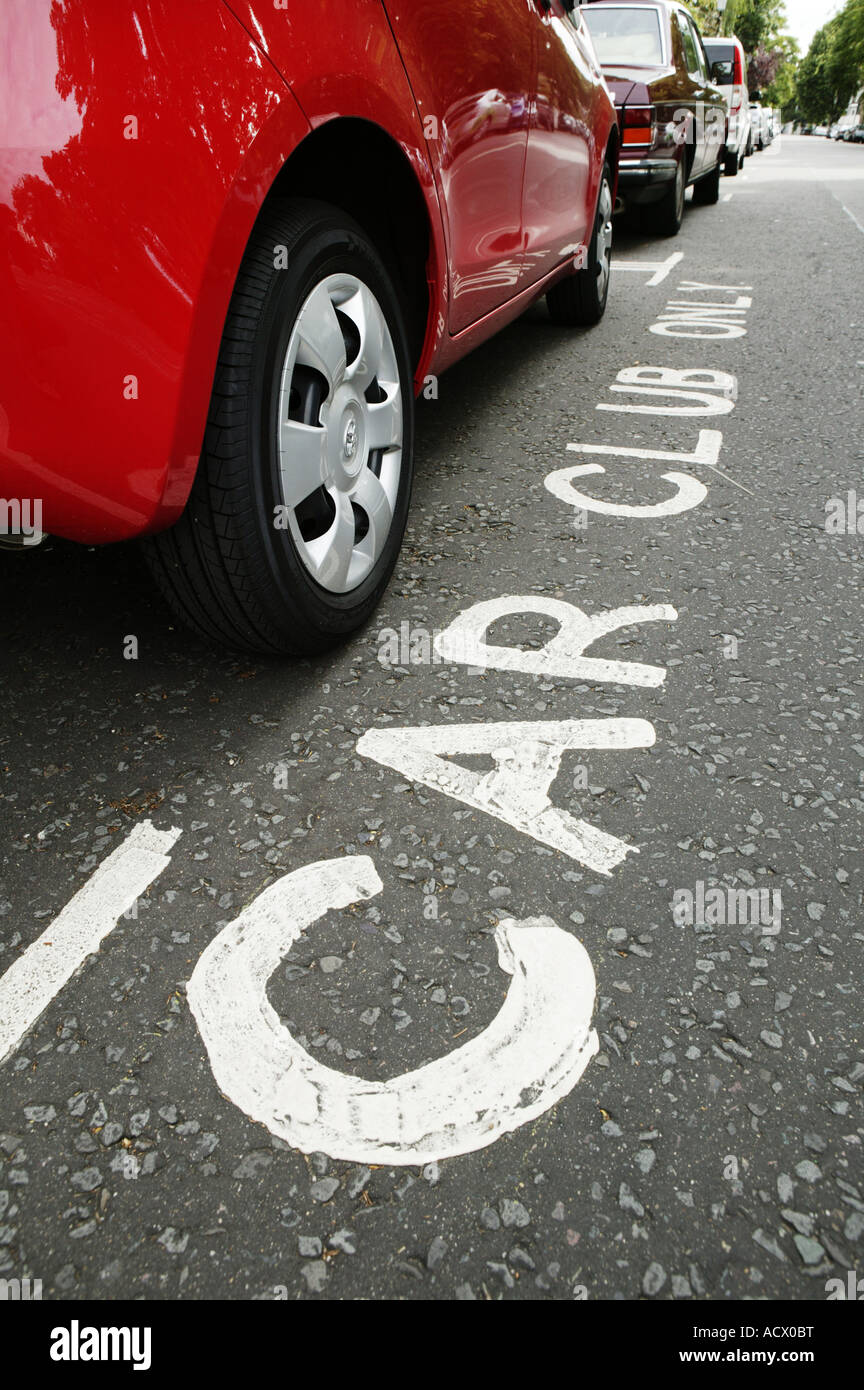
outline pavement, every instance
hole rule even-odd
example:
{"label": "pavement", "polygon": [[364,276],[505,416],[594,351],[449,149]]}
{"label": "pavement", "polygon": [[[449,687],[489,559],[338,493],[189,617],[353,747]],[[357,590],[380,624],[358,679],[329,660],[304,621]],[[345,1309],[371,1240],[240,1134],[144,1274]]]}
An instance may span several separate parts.
{"label": "pavement", "polygon": [[[131,546],[84,550],[58,541],[18,554],[2,553],[2,648],[0,973],[14,965],[137,825],[180,831],[161,872],[66,983],[0,1066],[0,1278],[41,1278],[44,1299],[826,1300],[828,1283],[864,1266],[861,1009],[862,885],[862,546],[853,491],[863,498],[864,148],[787,135],[722,184],[718,206],[688,206],[681,235],[660,241],[616,221],[616,269],[606,319],[590,332],[553,327],[542,303],[439,380],[437,397],[418,403],[416,485],[403,554],[382,606],[365,632],[325,659],[284,663],[226,656],[174,625]],[[267,998],[283,1029],[318,1066],[373,1084],[442,1060],[495,1027],[514,978],[499,964],[500,922],[546,917],[582,945],[596,980],[597,1053],[537,1115],[528,1095],[504,1115],[493,1143],[445,1158],[409,1145],[400,1162],[348,1160],[292,1145],[253,1042],[228,1052],[217,1081],[210,1056],[222,1023],[217,1008],[208,1049],[186,995],[201,953],[270,885],[308,864],[369,856],[382,890],[310,923],[268,976]],[[420,780],[367,754],[356,745],[372,729],[575,720],[649,722],[651,745],[566,749],[548,774],[551,805],[632,847],[605,873],[515,823],[511,807],[536,787],[536,766],[515,762],[503,816],[445,793],[446,775]],[[587,656],[666,668],[659,685],[435,659],[431,640],[474,604],[513,595],[565,601],[592,615],[623,606],[664,605],[678,614],[625,625],[593,641]],[[728,373],[734,383],[688,386],[733,406],[723,414],[675,416],[597,409],[598,405],[686,406],[691,398],[610,391],[634,367]],[[538,654],[557,630],[553,617],[517,610],[492,625],[487,640]],[[598,461],[604,470],[565,481],[613,510],[580,509],[546,487],[547,475]],[[728,889],[780,894],[771,920],[733,922]],[[667,471],[701,483],[700,500],[677,512],[619,514],[685,495]],[[700,430],[723,434],[718,453],[693,461]],[[490,754],[454,752],[450,762],[488,774]],[[274,1112],[269,1126],[236,1103],[248,1091]],[[615,453],[620,448],[691,456],[677,462]],[[700,320],[678,304],[720,305]]]}

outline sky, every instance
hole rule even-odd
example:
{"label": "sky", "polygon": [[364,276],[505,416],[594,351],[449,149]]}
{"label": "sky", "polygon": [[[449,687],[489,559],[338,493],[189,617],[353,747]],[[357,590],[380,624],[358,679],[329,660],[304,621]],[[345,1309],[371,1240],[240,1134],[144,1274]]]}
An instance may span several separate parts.
{"label": "sky", "polygon": [[797,39],[802,56],[806,53],[815,32],[842,8],[842,0],[783,0],[787,19],[786,30]]}

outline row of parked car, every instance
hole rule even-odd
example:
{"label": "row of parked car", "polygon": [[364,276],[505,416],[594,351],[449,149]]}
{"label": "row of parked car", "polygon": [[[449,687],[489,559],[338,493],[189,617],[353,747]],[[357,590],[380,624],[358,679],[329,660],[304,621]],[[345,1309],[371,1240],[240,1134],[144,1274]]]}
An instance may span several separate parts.
{"label": "row of parked car", "polygon": [[721,180],[771,138],[759,107],[748,102],[743,49],[736,39],[703,40],[694,17],[676,0],[423,0],[353,0],[349,7],[277,6],[268,0],[169,6],[162,0],[107,6],[101,1],[5,0],[6,46],[28,58],[7,71],[6,140],[0,163],[0,531],[14,531],[28,501],[44,532],[87,544],[142,538],[150,569],[174,610],[211,641],[265,653],[321,652],[368,620],[395,566],[405,526],[412,478],[414,398],[446,368],[544,296],[553,322],[582,327],[597,323],[607,307],[615,204],[640,207],[650,230],[672,237],[681,227],[688,185],[697,204],[716,204]]}
{"label": "row of parked car", "polygon": [[781,112],[777,109],[764,106],[757,100],[750,102],[751,124],[751,144],[753,149],[762,150],[772,143],[775,137],[780,134],[782,127]]}
{"label": "row of parked car", "polygon": [[[727,138],[727,156],[734,152],[738,153],[738,169],[743,165],[743,160],[755,151],[765,149],[781,130],[780,111],[763,105],[757,94],[751,98],[748,93],[746,56],[740,40],[732,36],[707,38],[703,42],[715,72],[715,79],[726,92],[729,111],[729,128]],[[728,156],[724,171],[729,175],[738,171]]]}
{"label": "row of parked car", "polygon": [[839,122],[835,122],[830,125],[820,124],[813,125],[804,123],[798,128],[796,133],[839,140],[849,143],[864,143],[864,125],[855,123],[843,125]]}
{"label": "row of parked car", "polygon": [[[824,129],[823,133],[829,138],[849,143],[864,143],[864,124],[857,119],[841,118],[841,120]],[[819,134],[818,129],[812,133]]]}

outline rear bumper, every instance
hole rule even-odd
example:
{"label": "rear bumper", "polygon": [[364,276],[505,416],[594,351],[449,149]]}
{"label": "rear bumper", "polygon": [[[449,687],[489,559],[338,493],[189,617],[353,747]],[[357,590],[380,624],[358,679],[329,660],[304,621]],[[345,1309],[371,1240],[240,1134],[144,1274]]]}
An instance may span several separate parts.
{"label": "rear bumper", "polygon": [[623,198],[632,203],[649,203],[655,201],[661,197],[668,184],[674,180],[678,161],[674,158],[648,155],[637,159],[621,159],[619,164],[618,191]]}

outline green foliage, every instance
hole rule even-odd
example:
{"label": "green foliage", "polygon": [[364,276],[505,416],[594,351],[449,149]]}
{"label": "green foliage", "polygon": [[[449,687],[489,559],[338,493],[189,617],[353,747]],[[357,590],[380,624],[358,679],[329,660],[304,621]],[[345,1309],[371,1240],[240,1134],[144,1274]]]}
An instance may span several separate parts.
{"label": "green foliage", "polygon": [[782,0],[729,0],[722,14],[718,11],[715,0],[684,0],[687,9],[694,15],[704,36],[735,34],[740,38],[747,54],[752,53],[760,46],[772,49],[782,46],[782,42],[795,44],[784,32],[785,14]]}
{"label": "green foliage", "polygon": [[708,37],[727,32],[724,26],[726,20],[721,21],[716,5],[710,0],[684,0],[686,7],[696,20],[703,37]]}
{"label": "green foliage", "polygon": [[828,25],[815,35],[807,54],[799,66],[796,81],[796,98],[798,114],[806,121],[816,123],[832,118],[834,105],[834,87],[829,72],[829,57],[832,45]]}
{"label": "green foliage", "polygon": [[796,104],[796,62],[787,60],[780,68],[774,81],[763,90],[764,100],[766,104],[780,109],[784,120],[789,119],[794,115]]}
{"label": "green foliage", "polygon": [[781,36],[786,21],[782,0],[731,0],[726,13],[731,9],[730,20],[733,26],[733,31],[741,41],[747,53],[751,54],[761,47],[769,50],[775,48]]}
{"label": "green foliage", "polygon": [[849,101],[864,84],[864,0],[848,0],[843,9],[816,34],[807,54],[798,67],[794,100],[797,115],[809,122],[819,123],[834,120],[845,110]]}

